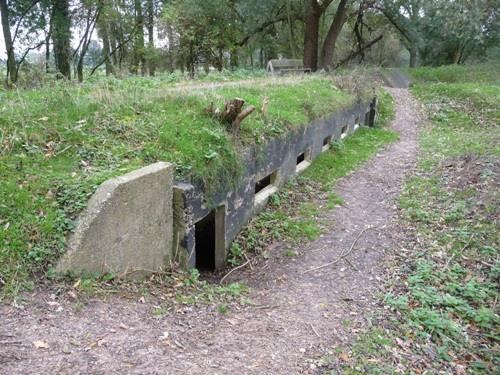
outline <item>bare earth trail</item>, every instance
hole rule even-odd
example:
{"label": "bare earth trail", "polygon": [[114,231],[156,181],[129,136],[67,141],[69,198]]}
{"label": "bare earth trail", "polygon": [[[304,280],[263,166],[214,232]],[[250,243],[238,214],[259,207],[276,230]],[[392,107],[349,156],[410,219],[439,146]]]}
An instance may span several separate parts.
{"label": "bare earth trail", "polygon": [[[246,306],[222,315],[212,307],[186,307],[177,312],[155,317],[151,313],[154,303],[148,300],[144,303],[116,297],[106,301],[93,300],[78,313],[70,301],[51,302],[49,293],[37,292],[24,309],[0,305],[0,373],[7,374],[293,374],[312,372],[306,360],[353,338],[358,327],[366,326],[371,311],[378,308],[374,295],[380,290],[384,253],[393,248],[397,214],[395,203],[408,173],[415,164],[418,151],[418,126],[423,120],[419,104],[404,89],[390,89],[397,102],[397,115],[392,127],[402,135],[400,139],[338,184],[336,190],[346,202],[343,206],[324,214],[324,219],[333,223],[330,232],[300,249],[296,249],[302,255],[290,260],[269,260],[263,268],[246,269],[233,277],[244,280],[251,287],[250,298],[257,306]],[[345,261],[310,272],[304,272],[333,261],[359,237],[359,241],[348,258],[357,271]],[[37,350],[32,343],[38,340],[45,342],[51,347]],[[366,231],[360,236],[362,229],[376,227]]]}

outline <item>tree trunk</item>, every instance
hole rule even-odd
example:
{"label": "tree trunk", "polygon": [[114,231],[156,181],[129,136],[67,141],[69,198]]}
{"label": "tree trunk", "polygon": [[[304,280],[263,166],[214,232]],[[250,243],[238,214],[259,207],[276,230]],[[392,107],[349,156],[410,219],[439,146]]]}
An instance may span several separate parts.
{"label": "tree trunk", "polygon": [[47,6],[47,10],[49,11],[49,28],[47,33],[45,37],[45,69],[46,73],[50,73],[50,40],[52,35],[53,23],[53,8],[50,8],[50,6]]}
{"label": "tree trunk", "polygon": [[110,48],[111,48],[110,44],[107,24],[104,21],[99,29],[99,33],[103,43],[103,48],[102,50],[105,67],[106,76],[108,76],[114,73],[114,69],[113,64],[110,58]]}
{"label": "tree trunk", "polygon": [[232,48],[230,54],[230,64],[231,70],[234,70],[238,68],[239,64],[238,50],[236,48]]}
{"label": "tree trunk", "polygon": [[71,36],[71,25],[69,7],[69,0],[53,0],[54,11],[53,14],[53,33],[52,37],[53,41],[53,47],[55,62],[57,71],[69,80],[71,76],[70,58],[71,58],[70,44]]}
{"label": "tree trunk", "polygon": [[0,0],[0,8],[2,28],[3,32],[5,45],[7,54],[7,72],[5,81],[5,85],[8,87],[13,83],[17,82],[17,71],[15,57],[14,48],[11,35],[9,24],[9,14],[7,2],[6,0]]}
{"label": "tree trunk", "polygon": [[321,67],[326,70],[333,66],[333,60],[336,42],[345,23],[347,19],[348,0],[341,0],[339,4],[335,15],[323,45],[321,55]]}
{"label": "tree trunk", "polygon": [[195,59],[193,42],[191,40],[189,43],[189,51],[187,60],[186,65],[189,75],[190,79],[194,79],[195,77],[195,63],[196,65]]}
{"label": "tree trunk", "polygon": [[169,66],[169,70],[172,74],[175,70],[176,68],[176,63],[175,44],[175,40],[172,26],[167,24],[166,28],[168,43]]}
{"label": "tree trunk", "polygon": [[412,68],[416,68],[417,64],[417,48],[416,48],[414,43],[412,43],[409,49],[410,56],[409,67]]}
{"label": "tree trunk", "polygon": [[308,0],[308,7],[306,19],[304,39],[304,68],[308,68],[313,71],[317,71],[318,61],[318,53],[319,31],[319,25],[321,14],[321,10],[316,0]]}
{"label": "tree trunk", "polygon": [[148,68],[150,77],[155,75],[154,47],[155,49],[154,42],[154,4],[153,0],[147,0],[147,13],[148,19],[147,23],[148,35],[148,47],[149,51],[148,58]]}
{"label": "tree trunk", "polygon": [[135,14],[135,25],[137,29],[136,31],[134,47],[134,63],[133,72],[136,73],[141,69],[142,75],[145,75],[146,63],[145,65],[144,42],[144,19],[142,9],[142,4],[141,0],[134,0]]}
{"label": "tree trunk", "polygon": [[293,27],[293,23],[291,15],[291,9],[290,0],[287,0],[287,13],[288,29],[289,43],[291,56],[294,60],[296,58],[295,39],[294,31]]}
{"label": "tree trunk", "polygon": [[[109,50],[113,50],[117,49],[118,43],[117,37],[116,36],[114,32],[116,28],[114,24],[111,24],[110,31],[111,29],[111,35],[108,35],[108,38]],[[111,57],[112,66],[118,66],[121,52],[116,52],[118,53],[114,53]]]}
{"label": "tree trunk", "polygon": [[224,68],[224,50],[222,46],[219,46],[218,49],[217,53],[218,53],[216,61],[216,67],[219,72],[222,72]]}

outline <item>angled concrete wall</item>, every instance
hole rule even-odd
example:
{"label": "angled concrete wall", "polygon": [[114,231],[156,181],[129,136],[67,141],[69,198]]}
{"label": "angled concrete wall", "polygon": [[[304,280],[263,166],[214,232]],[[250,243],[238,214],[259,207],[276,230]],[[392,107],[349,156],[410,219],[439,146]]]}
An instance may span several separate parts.
{"label": "angled concrete wall", "polygon": [[89,201],[87,207],[79,216],[76,228],[70,236],[67,251],[60,260],[56,270],[60,272],[89,273],[87,272],[115,273],[121,276],[137,277],[163,269],[169,264],[172,248],[172,234],[173,212],[172,207],[173,177],[174,169],[172,164],[160,162],[107,181],[100,186]]}

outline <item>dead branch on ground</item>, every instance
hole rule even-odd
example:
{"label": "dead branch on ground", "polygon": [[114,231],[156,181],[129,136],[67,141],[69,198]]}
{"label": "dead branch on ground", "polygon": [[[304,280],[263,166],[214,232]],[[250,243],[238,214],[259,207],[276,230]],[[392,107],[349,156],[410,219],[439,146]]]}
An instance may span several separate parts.
{"label": "dead branch on ground", "polygon": [[376,227],[367,227],[369,228],[364,228],[358,235],[347,251],[342,251],[338,258],[331,262],[329,262],[320,266],[312,268],[303,272],[303,274],[304,274],[318,270],[334,265],[343,260],[345,260],[348,255],[353,251],[354,247],[358,241],[365,232],[369,230],[376,229]]}

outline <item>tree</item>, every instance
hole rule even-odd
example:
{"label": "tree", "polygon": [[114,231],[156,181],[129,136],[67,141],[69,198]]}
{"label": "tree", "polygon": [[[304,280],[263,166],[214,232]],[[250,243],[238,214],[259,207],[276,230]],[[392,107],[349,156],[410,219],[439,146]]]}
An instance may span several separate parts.
{"label": "tree", "polygon": [[92,35],[102,11],[103,5],[103,0],[96,1],[83,1],[81,10],[80,8],[81,21],[83,28],[83,35],[78,46],[74,52],[74,57],[77,57],[76,66],[78,81],[83,83],[83,68],[85,56],[91,41]]}
{"label": "tree", "polygon": [[327,70],[332,67],[333,63],[333,59],[335,47],[337,40],[344,25],[347,19],[348,0],[340,0],[334,17],[323,45],[321,52],[321,67]]}
{"label": "tree", "polygon": [[147,0],[147,19],[148,41],[148,54],[147,58],[148,62],[148,69],[150,77],[155,75],[155,61],[154,30],[154,21],[155,15],[154,0]]}
{"label": "tree", "polygon": [[416,67],[418,50],[423,43],[419,30],[421,23],[423,2],[426,0],[383,0],[376,5],[376,9],[382,12],[386,18],[395,29],[399,32],[403,39],[403,43],[409,52],[410,56],[409,66],[412,68]]}
{"label": "tree", "polygon": [[458,63],[463,63],[473,53],[484,53],[489,37],[499,40],[494,35],[498,25],[498,8],[493,0],[382,0],[377,3],[376,8],[381,11],[393,27],[399,32],[410,55],[410,67],[416,67],[418,57],[423,65],[436,65]]}
{"label": "tree", "polygon": [[10,30],[9,7],[6,0],[0,0],[0,8],[2,28],[3,32],[7,55],[7,61],[6,65],[7,69],[5,84],[8,88],[13,82],[14,84],[17,80],[17,72],[15,56],[14,46]]}
{"label": "tree", "polygon": [[134,54],[134,58],[132,67],[131,71],[138,74],[139,68],[142,75],[145,75],[146,67],[145,51],[144,34],[144,19],[141,0],[134,0],[135,20]]}
{"label": "tree", "polygon": [[[39,38],[42,29],[44,31],[46,19],[43,16],[43,5],[49,0],[18,0],[14,2],[10,2],[6,0],[1,0],[0,5],[1,21],[7,55],[7,73],[5,83],[7,87],[17,82],[19,69],[24,62],[29,52],[42,46],[46,42]],[[16,51],[22,51],[22,53],[16,53]],[[19,48],[15,48],[17,43]]]}
{"label": "tree", "polygon": [[180,61],[187,69],[191,77],[195,76],[196,67],[200,63],[211,63],[219,69],[223,68],[224,51],[230,52],[234,62],[237,55],[236,49],[241,33],[241,16],[237,10],[234,0],[208,0],[201,2],[197,0],[173,0],[166,10],[164,21],[173,28],[179,37],[178,57]]}
{"label": "tree", "polygon": [[318,54],[320,19],[333,0],[325,0],[321,3],[316,0],[307,0],[307,7],[304,38],[304,67],[316,71],[318,67]]}
{"label": "tree", "polygon": [[71,68],[70,64],[71,54],[71,47],[70,43],[71,39],[71,24],[69,8],[69,0],[53,0],[53,32],[52,36],[53,42],[53,49],[56,66],[57,71],[63,76],[67,78],[68,80],[71,79]]}

